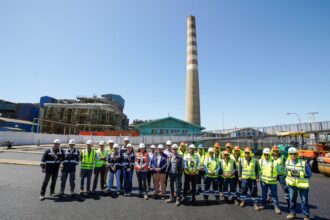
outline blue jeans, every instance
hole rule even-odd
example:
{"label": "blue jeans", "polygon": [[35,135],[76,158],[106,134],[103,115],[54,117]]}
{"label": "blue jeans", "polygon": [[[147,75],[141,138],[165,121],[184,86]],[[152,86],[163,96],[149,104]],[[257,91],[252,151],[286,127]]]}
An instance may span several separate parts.
{"label": "blue jeans", "polygon": [[278,197],[277,192],[277,184],[266,184],[265,182],[261,181],[260,184],[261,184],[262,192],[262,204],[265,206],[267,203],[267,198],[268,190],[269,188],[272,196],[272,198],[274,207],[279,207]]}
{"label": "blue jeans", "polygon": [[126,170],[128,169],[124,169],[122,170],[123,174],[124,188],[125,193],[131,193],[132,189],[132,183],[133,173],[133,169],[132,169],[129,171]]}
{"label": "blue jeans", "polygon": [[306,189],[297,188],[297,187],[288,186],[289,191],[290,203],[290,213],[295,214],[296,214],[296,210],[297,202],[296,202],[298,194],[299,193],[301,199],[301,203],[303,214],[308,217],[309,217],[310,213],[309,211],[308,196],[309,189],[308,188]]}
{"label": "blue jeans", "polygon": [[225,199],[229,199],[227,198],[230,196],[234,199],[235,199],[237,195],[236,194],[236,179],[234,178],[223,178],[223,195]]}
{"label": "blue jeans", "polygon": [[247,199],[247,192],[250,191],[252,200],[254,204],[257,204],[258,202],[257,196],[258,198],[258,192],[257,183],[255,179],[242,179],[242,192],[240,198],[241,200],[246,201]]}
{"label": "blue jeans", "polygon": [[278,180],[284,193],[285,199],[288,200],[289,200],[289,190],[287,184],[286,186],[285,175],[280,175],[282,176],[278,176]]}
{"label": "blue jeans", "polygon": [[219,195],[219,191],[218,188],[219,184],[218,182],[218,178],[214,178],[208,177],[206,175],[205,184],[204,198],[208,198],[209,192],[211,185],[212,183],[213,192],[216,197],[220,196]]}
{"label": "blue jeans", "polygon": [[108,189],[110,192],[113,185],[114,177],[115,176],[116,178],[116,186],[118,193],[121,189],[121,185],[120,181],[121,169],[117,169],[119,170],[116,170],[116,172],[113,172],[109,171],[108,184]]}
{"label": "blue jeans", "polygon": [[86,177],[87,179],[87,191],[90,191],[90,187],[91,179],[93,171],[93,169],[89,170],[81,170],[81,190],[85,189],[84,188],[84,181]]}
{"label": "blue jeans", "polygon": [[146,195],[147,191],[146,182],[147,176],[147,172],[139,171],[140,172],[136,172],[137,178],[138,178],[139,194],[142,195],[142,193],[145,193]]}

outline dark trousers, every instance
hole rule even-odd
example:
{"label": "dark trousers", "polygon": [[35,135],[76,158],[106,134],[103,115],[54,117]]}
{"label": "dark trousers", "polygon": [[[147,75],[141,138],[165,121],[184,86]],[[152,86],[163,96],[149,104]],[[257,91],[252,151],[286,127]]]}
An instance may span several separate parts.
{"label": "dark trousers", "polygon": [[205,188],[205,171],[199,171],[197,179],[197,187],[200,192],[202,189],[202,184],[203,186],[202,182],[204,182],[204,190]]}
{"label": "dark trousers", "polygon": [[258,191],[257,184],[256,180],[250,179],[242,179],[242,193],[240,197],[243,201],[246,201],[247,199],[247,192],[250,191],[252,200],[254,204],[257,204],[258,202],[257,198],[258,194]]}
{"label": "dark trousers", "polygon": [[132,189],[132,183],[133,173],[133,169],[132,169],[129,171],[128,171],[125,169],[123,169],[123,174],[124,178],[123,176],[124,184],[124,189],[125,193],[131,193]]}
{"label": "dark trousers", "polygon": [[205,181],[205,185],[204,198],[208,198],[209,192],[211,191],[209,191],[212,184],[212,186],[214,195],[217,197],[219,197],[219,192],[218,187],[219,185],[217,176],[216,178],[208,177],[206,177]]}
{"label": "dark trousers", "polygon": [[223,178],[223,191],[224,195],[223,193],[225,199],[228,199],[228,197],[233,197],[231,198],[235,199],[237,195],[236,194],[236,179],[234,178]]}
{"label": "dark trousers", "polygon": [[146,182],[147,172],[136,172],[137,177],[138,181],[139,191],[140,196],[143,192],[144,193],[146,194],[147,193],[146,188],[147,188],[146,186]]}
{"label": "dark trousers", "polygon": [[124,183],[123,180],[124,176],[123,171],[121,168],[120,179],[120,189],[123,190],[124,189],[123,184]]}
{"label": "dark trousers", "polygon": [[75,171],[71,172],[66,172],[62,170],[61,175],[61,192],[64,192],[66,184],[67,178],[69,175],[70,188],[71,192],[73,192],[75,188]]}
{"label": "dark trousers", "polygon": [[86,177],[87,180],[87,191],[90,191],[90,186],[92,174],[93,170],[92,169],[90,170],[81,170],[81,182],[80,187],[82,191],[84,188],[84,183]]}
{"label": "dark trousers", "polygon": [[40,194],[43,195],[45,194],[48,183],[51,177],[50,193],[54,193],[55,191],[55,187],[58,175],[58,170],[60,169],[55,169],[50,172],[46,172],[44,178],[42,185]]}
{"label": "dark trousers", "polygon": [[185,177],[184,181],[184,185],[183,196],[185,197],[187,194],[189,187],[190,189],[190,183],[191,185],[191,189],[192,197],[195,197],[196,193],[197,176],[198,175],[190,175],[185,173],[184,176]]}
{"label": "dark trousers", "polygon": [[266,184],[265,182],[261,181],[260,183],[262,191],[262,203],[265,207],[267,203],[267,197],[268,189],[269,189],[272,196],[273,203],[274,207],[279,207],[278,197],[277,192],[277,183],[275,184]]}
{"label": "dark trousers", "polygon": [[299,193],[301,199],[301,203],[302,211],[305,216],[309,217],[310,214],[309,209],[308,197],[309,189],[304,189],[296,187],[288,186],[289,191],[290,203],[290,213],[295,214],[296,214],[297,202],[297,198]]}
{"label": "dark trousers", "polygon": [[99,175],[101,179],[100,184],[100,188],[102,191],[105,187],[104,177],[105,175],[105,168],[104,166],[102,167],[98,167],[94,168],[94,177],[93,186],[93,190],[94,192],[97,187],[97,185],[99,177]]}
{"label": "dark trousers", "polygon": [[237,198],[239,198],[241,193],[242,193],[242,181],[239,180],[238,176],[236,176],[235,179],[235,188],[237,189],[237,193],[236,194]]}
{"label": "dark trousers", "polygon": [[148,171],[147,174],[147,186],[149,189],[150,191],[151,185],[151,179],[153,179],[153,173],[150,172],[152,171]]}
{"label": "dark trousers", "polygon": [[[176,193],[177,197],[179,198],[181,197],[182,183],[182,174],[175,174],[169,173],[168,176],[169,174],[170,184],[170,192],[172,197],[174,197],[174,193]],[[175,188],[174,186],[175,183]]]}
{"label": "dark trousers", "polygon": [[224,180],[222,176],[219,176],[218,178],[218,182],[219,186],[218,189],[219,187],[219,192],[223,192],[223,182]]}

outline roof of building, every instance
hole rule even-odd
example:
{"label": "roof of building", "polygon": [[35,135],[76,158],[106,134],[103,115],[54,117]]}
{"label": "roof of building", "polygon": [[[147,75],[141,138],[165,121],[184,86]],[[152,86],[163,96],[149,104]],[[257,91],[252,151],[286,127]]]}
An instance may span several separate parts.
{"label": "roof of building", "polygon": [[24,124],[28,124],[33,125],[34,123],[30,121],[28,121],[16,119],[1,117],[0,116],[0,121],[10,122],[15,123]]}
{"label": "roof of building", "polygon": [[181,123],[187,124],[189,125],[200,129],[203,130],[206,128],[201,126],[200,126],[196,124],[185,121],[171,116],[170,116],[163,118],[150,121],[142,124],[136,125],[134,126],[137,127],[142,127],[147,126],[152,124],[157,123],[164,121],[169,120],[169,119],[177,121]]}

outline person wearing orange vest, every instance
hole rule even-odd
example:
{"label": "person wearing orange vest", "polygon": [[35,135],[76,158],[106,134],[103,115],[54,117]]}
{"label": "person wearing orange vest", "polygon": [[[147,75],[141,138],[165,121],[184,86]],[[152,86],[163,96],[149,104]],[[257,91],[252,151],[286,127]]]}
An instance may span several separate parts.
{"label": "person wearing orange vest", "polygon": [[147,187],[147,183],[146,185],[147,179],[147,174],[149,170],[150,161],[149,156],[146,150],[146,147],[144,143],[140,143],[138,152],[136,154],[135,166],[134,169],[135,169],[138,181],[139,189],[139,197],[142,197],[142,194],[145,200],[148,200]]}
{"label": "person wearing orange vest", "polygon": [[[229,202],[229,197],[231,197],[233,203],[236,199],[236,195],[235,181],[235,174],[237,169],[236,166],[235,162],[230,157],[230,153],[228,150],[224,150],[226,151],[223,151],[223,158],[221,161],[221,171],[223,179],[223,192],[224,200],[225,202]],[[230,189],[228,192],[228,188]]]}

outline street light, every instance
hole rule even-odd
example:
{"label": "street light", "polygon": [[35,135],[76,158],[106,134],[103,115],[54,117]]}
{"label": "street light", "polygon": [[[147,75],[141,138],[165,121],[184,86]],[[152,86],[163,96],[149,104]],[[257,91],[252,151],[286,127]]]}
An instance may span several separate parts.
{"label": "street light", "polygon": [[310,115],[311,122],[316,122],[316,115],[320,113],[318,112],[310,112],[306,114]]}
{"label": "street light", "polygon": [[287,115],[296,115],[298,118],[300,127],[300,131],[302,131],[301,119],[299,114],[297,113],[287,113]]}

